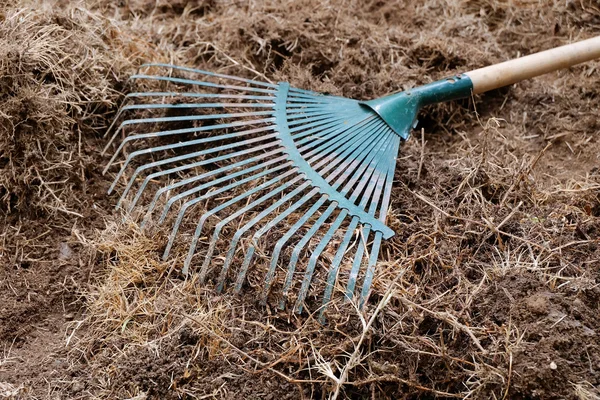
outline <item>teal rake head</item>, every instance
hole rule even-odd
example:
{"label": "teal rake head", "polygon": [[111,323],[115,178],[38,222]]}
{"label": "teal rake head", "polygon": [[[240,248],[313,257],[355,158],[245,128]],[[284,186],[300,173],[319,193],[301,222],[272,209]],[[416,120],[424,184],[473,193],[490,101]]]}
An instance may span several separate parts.
{"label": "teal rake head", "polygon": [[[277,295],[280,308],[293,301],[295,311],[301,312],[306,303],[316,301],[322,313],[338,287],[347,300],[356,297],[361,308],[368,298],[382,241],[393,236],[394,232],[385,225],[400,142],[407,138],[421,107],[438,102],[467,97],[560,67],[600,56],[600,37],[473,71],[379,99],[365,102],[293,88],[287,83],[273,84],[164,64],[146,64],[130,80],[131,86],[142,89],[127,95],[112,127],[115,131],[105,150],[120,136],[120,143],[105,170],[109,170],[120,155],[124,156],[109,193],[117,188],[122,192],[117,204],[130,213],[142,203],[142,227],[152,220],[173,225],[164,253],[165,259],[180,240],[190,243],[182,268],[184,274],[195,270],[201,282],[209,279],[215,282],[220,292],[229,281],[238,292],[246,281],[262,286],[262,301]],[[257,268],[256,258],[262,258],[265,268]]]}
{"label": "teal rake head", "polygon": [[[141,227],[154,218],[161,224],[171,220],[172,229],[163,257],[168,257],[184,226],[191,232],[189,249],[182,268],[185,275],[193,268],[202,282],[211,276],[220,292],[228,281],[233,281],[235,291],[240,291],[258,250],[271,261],[264,275],[262,298],[265,302],[276,283],[281,282],[280,307],[294,297],[294,309],[301,313],[311,286],[322,286],[322,311],[331,299],[335,288],[343,286],[346,299],[352,299],[358,289],[361,306],[368,297],[382,240],[391,238],[395,233],[385,225],[400,142],[407,137],[420,106],[438,100],[439,86],[462,87],[462,96],[469,93],[471,83],[460,77],[435,83],[430,93],[428,87],[366,103],[294,88],[285,83],[273,84],[169,65],[144,65],[131,79],[130,84],[154,88],[128,94],[111,129],[117,127],[105,150],[121,135],[121,141],[105,170],[109,170],[120,155],[126,155],[109,190],[122,189],[117,205],[130,213],[142,202],[146,202]],[[317,284],[313,278],[319,265],[326,267]],[[222,241],[223,233],[233,232]],[[148,187],[155,188],[148,197]]]}

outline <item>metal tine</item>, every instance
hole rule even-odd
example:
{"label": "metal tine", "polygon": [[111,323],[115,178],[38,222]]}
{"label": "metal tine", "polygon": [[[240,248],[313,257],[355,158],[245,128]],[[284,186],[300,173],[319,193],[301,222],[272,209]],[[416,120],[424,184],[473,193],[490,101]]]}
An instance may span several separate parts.
{"label": "metal tine", "polygon": [[[316,163],[320,159],[327,156],[329,154],[337,152],[335,151],[341,152],[345,150],[356,142],[365,139],[353,134],[354,129],[347,129],[335,134],[333,133],[329,135],[321,140],[317,140],[304,145],[298,149],[300,153],[303,153],[303,156],[311,165]],[[322,165],[318,163],[319,167]]]}
{"label": "metal tine", "polygon": [[[125,126],[132,125],[143,119],[137,119],[129,119],[122,122],[119,125],[104,148],[101,154],[104,154],[112,144],[118,135]],[[171,132],[171,134],[174,134],[190,132],[196,132],[196,129],[200,128],[185,128],[188,130],[182,129],[163,131],[166,132]],[[112,123],[107,132],[111,131],[115,124],[119,119],[124,110],[120,109]],[[246,125],[247,120],[235,123],[235,126],[241,126]],[[266,119],[260,119],[256,121],[263,121]],[[200,130],[206,130],[205,128]],[[166,133],[163,135],[167,135]]]}
{"label": "metal tine", "polygon": [[[235,252],[235,248],[241,236],[249,229],[267,215],[275,209],[280,206],[286,201],[293,197],[290,193],[273,205],[265,210],[260,214],[237,231],[231,243],[227,258],[226,258],[221,275],[222,279],[219,279],[219,288],[222,288],[227,271],[227,270]],[[354,141],[346,141],[340,140],[344,145],[348,146],[348,144]],[[302,186],[303,188],[309,184],[308,182]],[[348,131],[352,131],[352,129],[348,129]],[[343,140],[344,136],[341,136]],[[296,193],[295,191],[291,193]]]}
{"label": "metal tine", "polygon": [[[301,200],[291,206],[287,210],[282,213],[273,221],[260,230],[255,235],[252,240],[255,244],[259,237],[274,226],[280,221],[282,220],[290,213],[302,204],[307,201],[311,197],[315,195],[311,193],[310,197],[301,199]],[[254,246],[249,248],[242,267],[236,286],[236,292],[240,289],[246,272],[254,252]],[[360,140],[355,146],[346,151],[350,152],[361,144]],[[357,137],[362,138],[362,142],[368,141],[370,137],[368,136]],[[368,153],[368,145],[364,152]],[[338,162],[333,162],[332,165],[337,165]],[[299,151],[301,152],[305,149],[301,148],[300,147]]]}
{"label": "metal tine", "polygon": [[[370,226],[366,225],[362,228],[361,235],[363,239],[359,242],[348,281],[346,293],[346,299],[351,300],[353,296],[355,284],[362,261],[363,255],[366,250],[367,242],[371,228]],[[369,214],[374,215],[382,192],[382,183],[387,175],[387,167],[381,171],[377,171],[377,176],[370,179],[370,183],[363,195],[363,199],[361,203],[367,201],[371,195],[371,192],[375,191],[372,197],[369,210]],[[380,158],[380,160],[386,161],[390,159],[390,157],[394,157],[394,153],[389,150],[395,146],[388,146],[387,154]]]}
{"label": "metal tine", "polygon": [[[336,106],[337,101],[324,97],[323,98],[317,97],[298,97],[288,96],[286,100],[287,105],[296,106],[300,104],[329,104],[333,106]],[[356,102],[352,100],[350,101],[346,101],[345,104],[346,105]]]}
{"label": "metal tine", "polygon": [[[144,221],[151,215],[159,199],[163,194],[171,191],[177,188],[209,177],[213,175],[243,167],[248,164],[258,162],[266,158],[273,156],[282,152],[284,148],[277,148],[277,149],[230,164],[206,173],[189,177],[180,181],[176,181],[161,188],[156,192],[150,204],[147,209]],[[236,153],[223,155],[215,159],[211,159],[213,163],[219,161],[243,155],[250,154],[255,151],[261,151],[278,144],[278,142],[273,142],[262,146],[249,148]],[[163,175],[172,173],[176,168],[168,170],[162,170],[154,173],[147,176],[144,182],[138,190],[138,192],[144,190],[146,184],[151,180]],[[236,173],[231,177],[237,177],[239,173],[244,172],[248,173],[253,171],[261,165],[268,165],[274,162],[281,161],[285,156],[263,163],[261,163],[254,166],[245,168]],[[178,198],[172,203],[186,196],[177,195]]]}
{"label": "metal tine", "polygon": [[226,79],[253,84],[261,86],[273,88],[277,88],[279,85],[270,83],[242,78],[238,76],[227,75],[203,70],[186,67],[164,63],[144,63],[138,68],[138,72],[145,68],[150,68],[157,67],[170,69],[175,70],[180,70],[219,78]]}
{"label": "metal tine", "polygon": [[[332,187],[336,188],[342,183],[347,180],[350,171],[355,171],[354,172],[353,177],[349,180],[341,191],[341,193],[345,193],[354,187],[353,193],[349,200],[354,201],[363,190],[364,187],[369,180],[370,174],[362,175],[367,167],[367,164],[372,165],[374,161],[377,161],[376,155],[377,153],[372,150],[386,143],[385,126],[379,125],[379,140],[373,140],[373,146],[362,150],[362,151],[353,161],[344,173]],[[339,262],[344,254],[338,252],[334,261]],[[337,268],[339,268],[339,264],[334,263],[331,267],[337,275]],[[347,247],[350,237],[347,236],[344,241],[346,243],[343,247]],[[361,176],[363,177],[357,187],[355,187],[356,182]],[[354,170],[359,162],[362,162],[358,169]],[[339,172],[339,169],[331,174],[334,175]],[[310,284],[310,277],[308,277],[308,282],[305,284]],[[367,156],[367,160],[363,160],[365,156]],[[354,230],[356,227],[348,228]],[[365,206],[364,201],[361,207]],[[371,172],[376,170],[372,168]]]}
{"label": "metal tine", "polygon": [[[232,122],[225,124],[218,124],[192,128],[187,128],[162,131],[136,135],[132,135],[124,139],[108,163],[103,172],[104,174],[108,170],[127,142],[142,138],[158,137],[188,133],[198,132],[202,132],[220,129],[241,127],[251,125],[266,123],[274,123],[275,117],[261,119],[236,122]],[[121,129],[127,124],[137,123],[141,120],[127,120],[122,123],[116,131],[111,139],[111,141],[116,137]],[[188,145],[194,145],[198,143],[195,141],[179,142],[177,147],[182,147]],[[322,121],[324,118],[320,116],[310,120],[318,121]],[[272,112],[261,112],[261,115],[272,115]],[[157,151],[164,150],[164,146],[151,149],[158,149],[153,151]],[[272,125],[269,129],[276,129]],[[152,151],[146,151],[144,154]]]}
{"label": "metal tine", "polygon": [[339,96],[317,92],[311,90],[303,89],[295,87],[291,87],[290,86],[289,91],[295,95],[304,95],[316,97],[321,97],[333,99],[352,100],[346,97]]}
{"label": "metal tine", "polygon": [[[376,232],[372,245],[371,254],[365,275],[359,303],[359,307],[362,309],[368,298],[378,256],[379,252],[379,248],[382,240],[382,236],[380,232]],[[385,185],[384,194],[379,212],[379,220],[385,222],[389,206],[393,182],[396,162],[391,160],[388,163],[388,170]],[[394,137],[394,145],[392,153],[394,155],[398,153],[400,142],[399,138]]]}
{"label": "metal tine", "polygon": [[328,95],[323,94],[315,92],[303,90],[296,88],[290,87],[289,90],[288,98],[303,98],[311,100],[318,100],[341,104],[349,103],[351,102],[358,103],[358,101],[345,97],[337,96],[328,94]]}
{"label": "metal tine", "polygon": [[130,77],[130,81],[139,80],[149,80],[164,81],[174,83],[197,86],[208,87],[218,89],[224,89],[241,91],[246,92],[251,92],[271,94],[277,94],[277,89],[265,89],[248,86],[226,85],[191,79],[162,76],[157,75],[135,74]]}
{"label": "metal tine", "polygon": [[304,117],[310,116],[314,113],[326,111],[336,115],[356,115],[357,112],[361,112],[365,115],[369,113],[362,111],[359,106],[353,105],[349,105],[341,110],[337,106],[329,105],[314,105],[304,104],[300,107],[296,108],[287,107],[286,112],[288,121]]}
{"label": "metal tine", "polygon": [[265,284],[261,298],[261,304],[265,305],[267,300],[271,285],[274,279],[277,265],[277,262],[282,249],[285,244],[319,209],[327,201],[328,197],[327,195],[322,195],[306,213],[280,238],[275,245],[271,259],[270,267],[265,278]]}
{"label": "metal tine", "polygon": [[[292,135],[294,140],[297,145],[300,145],[309,141],[315,140],[314,134],[318,133],[318,137],[322,137],[327,134],[332,132],[336,132],[345,129],[352,124],[360,122],[360,118],[352,117],[348,119],[343,117],[341,118],[332,118],[331,121],[325,124],[305,130],[297,129],[296,128],[295,132],[299,132]],[[340,121],[348,121],[348,124],[340,124]]]}
{"label": "metal tine", "polygon": [[[273,118],[266,118],[268,119],[263,119],[230,123],[205,126],[194,128],[187,128],[154,132],[144,135],[151,135],[147,137],[159,137],[182,134],[189,133],[205,132],[213,130],[248,126],[266,123],[273,122]],[[123,147],[121,144],[103,171],[103,173],[106,173]],[[177,142],[181,144],[177,147],[184,147],[189,145],[199,144],[193,141],[188,141],[186,142]],[[151,152],[164,150],[163,145],[159,148],[149,148],[150,150],[142,154],[146,154]],[[275,128],[271,125],[267,127],[263,126],[255,129],[268,130]],[[247,132],[245,131],[238,131],[238,135],[241,132]],[[204,139],[196,139],[199,140],[206,140]],[[188,143],[193,142],[195,143],[188,144]],[[135,136],[139,138],[139,136],[134,135]],[[153,149],[159,149],[157,150],[151,150]],[[252,133],[257,131],[253,131]]]}
{"label": "metal tine", "polygon": [[304,120],[317,116],[329,114],[336,114],[340,116],[350,116],[353,114],[349,112],[342,113],[338,113],[330,107],[316,107],[314,108],[304,109],[292,112],[286,112],[287,117],[288,125],[291,124],[295,125]]}
{"label": "metal tine", "polygon": [[[187,116],[164,117],[129,119],[122,122],[112,136],[115,137],[127,126],[150,123],[188,122],[192,121],[226,119],[232,118],[253,117],[269,116],[274,113],[271,111],[254,111],[256,112],[216,114],[211,114]],[[179,130],[161,131],[161,136],[166,136],[175,134],[196,132],[205,131],[207,126],[186,129],[190,130],[182,132],[175,132]],[[228,123],[234,126],[242,126],[254,123],[274,122],[272,118],[262,118],[248,121]],[[110,166],[116,157],[127,143],[132,140],[129,135],[121,143],[108,164]],[[159,137],[147,133],[148,137]],[[138,138],[140,135],[132,135]]]}
{"label": "metal tine", "polygon": [[373,121],[369,121],[367,120],[355,125],[339,134],[340,135],[334,135],[328,140],[322,142],[320,141],[310,143],[304,147],[308,149],[312,148],[315,144],[318,146],[313,149],[302,154],[305,159],[310,158],[309,164],[312,165],[322,158],[337,150],[339,145],[346,146],[345,148],[362,139],[360,135],[355,135],[356,131],[374,124]]}
{"label": "metal tine", "polygon": [[[334,119],[332,123],[328,123],[317,127],[313,127],[309,124],[301,125],[295,128],[290,129],[294,141],[297,147],[314,141],[318,141],[322,139],[329,138],[341,132],[352,128],[363,123],[368,119],[361,115],[358,116],[354,115],[350,115],[346,117],[342,116]],[[307,129],[301,129],[309,127]]]}
{"label": "metal tine", "polygon": [[333,114],[332,110],[326,109],[322,109],[309,114],[305,113],[297,113],[287,116],[288,126],[295,126],[303,123],[307,120],[316,120],[316,117],[326,116],[330,116]]}
{"label": "metal tine", "polygon": [[305,274],[294,308],[299,315],[302,312],[304,300],[308,292],[317,262],[320,255],[330,242],[348,214],[347,210],[343,209],[332,224],[325,235],[321,239],[318,245],[313,250],[306,269]]}
{"label": "metal tine", "polygon": [[[204,257],[204,261],[200,271],[200,280],[202,283],[205,279],[211,259],[213,254],[221,231],[224,226],[238,216],[253,209],[253,208],[283,191],[302,179],[303,175],[299,175],[288,181],[281,184],[277,188],[271,189],[264,195],[253,201],[249,204],[243,207],[227,218],[218,223],[215,227],[213,233],[206,255]],[[279,176],[275,178],[276,182],[280,182],[292,173],[296,172],[295,169],[285,174]],[[192,250],[190,247],[190,253],[187,254],[191,261]],[[226,208],[222,205],[216,209],[223,209]],[[207,214],[205,213],[203,217]]]}
{"label": "metal tine", "polygon": [[[186,128],[132,135],[128,136],[122,141],[105,168],[103,174],[108,170],[127,143],[134,140],[174,135],[198,132],[202,132],[219,129],[239,127],[257,124],[274,122],[274,118],[266,118],[261,119],[212,125],[192,128]],[[174,118],[181,118],[179,117],[160,117],[162,118],[140,119],[134,119],[123,121],[115,132],[109,143],[104,150],[105,151],[112,141],[125,126],[135,124],[150,122],[165,122],[165,118],[171,118],[170,122],[175,122]],[[325,115],[317,115],[306,119],[302,122],[314,122],[316,126],[323,125],[320,123],[329,118],[335,118],[336,121],[343,119],[345,115],[336,115],[329,114]],[[235,114],[228,114],[214,115],[210,118],[200,118],[205,116],[196,116],[198,118],[184,117],[180,120],[214,119],[228,115],[232,116],[246,114],[250,116],[272,115],[272,111]]]}
{"label": "metal tine", "polygon": [[127,94],[124,98],[128,100],[134,98],[161,97],[168,97],[211,98],[232,99],[247,100],[274,101],[275,96],[265,95],[247,95],[243,94],[221,93],[186,92],[184,91],[148,91],[146,92],[132,92]]}
{"label": "metal tine", "polygon": [[123,112],[128,111],[135,110],[158,109],[187,109],[191,108],[195,109],[200,108],[216,108],[214,109],[223,108],[273,108],[275,104],[273,103],[248,102],[246,103],[147,103],[139,104],[139,103],[127,105],[122,107]]}
{"label": "metal tine", "polygon": [[[343,257],[354,233],[359,221],[358,217],[353,217],[348,227],[345,235],[332,262],[328,276],[326,289],[324,293],[323,304],[321,311],[321,317],[327,304],[330,300],[337,273]],[[375,156],[371,150],[371,148],[367,148],[358,156],[354,159],[353,164],[357,164],[358,162],[362,162],[361,166],[354,173],[354,177],[348,181],[345,187],[341,192],[346,193],[350,188],[354,188],[355,184],[359,177],[363,175],[367,163],[370,163],[371,159]],[[349,200],[354,201],[362,191],[368,180],[363,179],[355,189]],[[344,182],[349,174],[345,172],[338,180],[339,183]],[[362,161],[365,153],[371,156],[366,162]],[[388,139],[384,132],[379,141],[381,142]],[[355,165],[351,165],[346,169],[349,171],[354,171]],[[379,146],[378,142],[375,146]],[[339,184],[335,186],[336,188]]]}
{"label": "metal tine", "polygon": [[[333,160],[329,157],[321,161],[313,167],[318,170],[323,164],[326,167],[319,171],[322,176],[341,163],[336,170],[325,176],[325,180],[329,182],[333,181],[338,175],[342,174],[335,182],[331,184],[332,188],[337,190],[338,187],[347,180],[351,173],[354,175],[340,192],[344,195],[351,189],[363,173],[367,166],[375,156],[372,151],[385,140],[383,133],[383,128],[380,124],[376,124],[367,135],[361,135],[362,141],[357,141],[350,147]],[[354,155],[354,159],[349,163],[343,162],[348,155]],[[365,156],[367,160],[364,163]],[[362,144],[367,141],[366,145]]]}
{"label": "metal tine", "polygon": [[[188,97],[193,98],[208,98],[229,99],[271,101],[266,103],[230,103],[233,104],[274,104],[275,97],[271,96],[233,95],[235,94],[213,93],[201,93],[179,92],[134,92],[126,95],[123,100],[122,104],[107,131],[105,135],[112,131],[117,122],[119,121],[122,114],[131,109],[131,105],[124,105],[133,98],[169,97],[173,98],[177,97],[182,98]],[[103,156],[113,142],[116,137],[116,133],[115,132],[102,151]],[[145,104],[155,104],[153,103],[142,103]],[[139,104],[135,104],[132,106],[136,106]]]}
{"label": "metal tine", "polygon": [[288,265],[288,269],[283,289],[283,296],[278,307],[282,310],[285,306],[286,300],[289,296],[294,274],[300,253],[330,216],[337,208],[337,202],[332,202],[314,224],[296,245],[293,250]]}
{"label": "metal tine", "polygon": [[[199,238],[204,224],[209,217],[214,214],[236,203],[249,197],[259,191],[267,188],[294,173],[297,169],[293,169],[269,180],[250,190],[245,192],[214,208],[203,213],[197,225],[190,247],[188,255],[184,263],[183,271],[187,271],[191,262]],[[183,204],[180,211],[176,222],[172,230],[169,243],[173,242],[184,214],[189,207],[208,197],[213,196],[213,192],[209,192],[203,196],[190,200]],[[291,161],[284,164],[262,172],[246,179],[245,181],[248,182],[285,168],[292,166]],[[220,189],[221,193],[246,182],[238,181]],[[169,245],[162,258],[168,257]]]}
{"label": "metal tine", "polygon": [[300,129],[306,128],[313,128],[311,127],[322,125],[332,119],[336,119],[337,120],[341,119],[340,116],[336,115],[332,113],[327,113],[327,114],[316,116],[318,117],[311,117],[301,120],[293,121],[289,123],[290,132],[293,133]]}
{"label": "metal tine", "polygon": [[246,252],[246,254],[235,284],[235,291],[238,292],[241,290],[247,271],[251,262],[260,238],[267,232],[303,205],[313,197],[320,192],[320,188],[315,188],[281,212],[273,219],[257,231],[253,236],[251,240],[251,243]]}
{"label": "metal tine", "polygon": [[[183,156],[178,156],[167,160],[163,160],[141,166],[136,170],[131,178],[130,177],[129,183],[122,195],[121,198],[117,204],[119,206],[128,193],[132,186],[137,176],[141,171],[157,166],[177,161],[181,161],[183,159],[190,158],[188,154]],[[247,131],[239,132],[227,135],[219,136],[213,138],[223,139],[238,135],[242,135],[244,133],[254,133],[260,130],[265,130],[268,128],[256,128],[258,129]],[[195,156],[207,154],[207,152],[212,152],[212,149],[204,151],[197,153],[190,153]],[[250,143],[249,141],[238,142],[238,145],[242,145]],[[118,175],[113,184],[113,187],[120,178]],[[186,169],[186,167],[179,167],[177,171],[181,170]],[[250,139],[253,141],[259,141],[258,137],[257,139]],[[146,187],[143,183],[141,188]]]}
{"label": "metal tine", "polygon": [[[251,182],[267,175],[287,168],[292,165],[291,161],[263,171],[225,186],[213,191],[208,192],[203,195],[188,201],[182,205],[172,229],[167,246],[163,254],[163,259],[167,258],[179,228],[187,209],[201,201],[206,200],[219,194],[230,190],[245,183]],[[249,196],[255,192],[255,188],[225,203],[206,212],[202,215],[199,223],[200,231],[204,223],[209,216]],[[271,180],[269,186],[277,182],[275,180]],[[187,271],[187,267],[184,263],[184,270]],[[161,219],[158,223],[162,223],[165,219]],[[261,191],[264,186],[261,185],[259,187]],[[167,217],[164,213],[161,218]],[[288,172],[286,176],[290,174]]]}
{"label": "metal tine", "polygon": [[[302,223],[301,225],[296,224],[291,228],[286,233],[277,243],[272,256],[271,267],[267,274],[265,289],[263,293],[263,301],[266,301],[272,278],[273,280],[279,254],[283,246],[293,235],[310,217],[317,209],[311,209],[305,217],[301,219]],[[362,142],[369,142],[371,136],[357,136],[357,138],[363,139],[354,143],[354,147],[350,147],[347,151],[352,152],[355,148],[359,147]],[[364,154],[368,154],[369,152],[370,146],[365,146],[367,147],[362,149]],[[330,164],[334,166],[343,160],[338,159]],[[329,181],[334,179],[336,175],[332,175],[325,178]],[[315,170],[326,163],[324,162],[315,167]],[[321,199],[324,203],[326,197]],[[329,170],[328,165],[324,170]],[[315,160],[309,160],[309,163],[313,162]],[[380,133],[377,130],[373,132]],[[378,143],[376,141],[369,143]],[[340,172],[343,168],[337,170]],[[318,172],[322,174],[322,170]]]}
{"label": "metal tine", "polygon": [[259,116],[271,115],[273,111],[252,111],[254,112],[236,113],[211,114],[165,117],[142,118],[125,120],[121,125],[121,127],[140,124],[151,123],[161,123],[190,121],[209,120],[218,119],[237,118]]}
{"label": "metal tine", "polygon": [[323,110],[328,110],[335,113],[337,109],[338,111],[340,107],[332,104],[322,103],[302,103],[291,106],[286,107],[286,115],[294,115],[309,112]]}
{"label": "metal tine", "polygon": [[[132,211],[139,200],[144,190],[151,180],[178,172],[199,167],[208,163],[213,163],[241,156],[268,149],[279,144],[276,142],[272,142],[259,146],[253,146],[245,150],[199,161],[194,163],[188,164],[165,170],[161,170],[148,175],[138,189],[136,194],[128,209],[128,214]],[[166,186],[157,191],[156,201],[160,195],[166,191],[182,186],[225,172],[238,168],[250,163],[259,161],[263,159],[282,152],[283,148],[279,148],[273,151],[249,158],[242,161],[230,164],[215,170],[181,180]],[[256,166],[249,169],[245,169],[230,176],[231,178],[238,175],[244,171],[249,172],[257,168]],[[151,213],[152,207],[147,210]],[[270,160],[269,164],[274,162]]]}
{"label": "metal tine", "polygon": [[[175,202],[207,188],[209,188],[225,181],[230,180],[239,176],[253,172],[261,168],[265,168],[273,164],[275,164],[281,161],[286,161],[286,155],[257,164],[252,167],[244,169],[236,173],[214,180],[203,185],[196,186],[169,199],[163,208],[160,219],[160,223],[164,222],[165,218]],[[266,155],[263,157],[254,157],[254,159],[250,159],[253,163],[268,156]],[[278,154],[282,152],[282,148],[270,153]],[[187,184],[190,182],[186,182],[182,184]],[[180,185],[171,185],[174,186],[182,186]],[[196,177],[192,177],[196,180]]]}
{"label": "metal tine", "polygon": [[[357,228],[359,220],[357,217],[353,217],[347,229],[343,239],[339,246],[335,256],[331,264],[327,280],[327,284],[324,292],[323,301],[320,313],[320,319],[323,320],[323,314],[330,300],[339,268],[355,230]],[[355,201],[358,195],[362,193],[364,187],[368,181],[367,179],[362,179],[358,186],[355,187],[353,195],[350,198],[351,201]],[[347,184],[345,189],[354,186],[358,177],[362,175],[364,168],[357,170],[355,178],[350,180]],[[383,127],[384,133],[382,137],[383,141],[389,141],[389,130],[387,127]],[[365,201],[370,197],[364,196],[363,192],[363,200],[361,203],[361,207],[365,207]],[[370,153],[373,158],[374,156],[371,151],[368,152]],[[366,162],[370,164],[370,160]],[[362,163],[363,167],[366,163]]]}
{"label": "metal tine", "polygon": [[356,100],[349,99],[345,99],[341,100],[325,96],[297,96],[291,93],[288,93],[288,97],[286,99],[286,110],[290,107],[295,108],[299,108],[303,105],[312,106],[316,106],[321,105],[339,109],[342,109],[352,104],[359,104]]}
{"label": "metal tine", "polygon": [[[234,148],[268,140],[276,141],[276,134],[269,134],[254,138],[232,143],[225,145],[214,147],[200,151],[186,154],[165,159],[154,162],[137,167],[130,179],[128,185],[123,193],[122,198],[126,195],[131,188],[137,176],[141,171],[158,166],[165,165],[170,163],[213,153],[225,150],[230,150]],[[148,149],[144,149],[132,153],[125,162],[109,189],[109,194],[110,194],[123,174],[127,166],[133,157],[143,154],[147,154],[152,151],[147,151]],[[166,150],[178,148],[181,143],[176,143],[165,146],[160,150]],[[200,144],[212,141],[211,140],[199,139],[196,144]],[[188,144],[191,142],[183,142],[183,144]],[[149,149],[150,150],[156,149],[158,148]]]}
{"label": "metal tine", "polygon": [[[307,294],[319,256],[329,243],[335,233],[340,227],[348,213],[347,210],[342,210],[326,234],[324,235],[319,244],[313,251],[310,258],[296,303],[294,307],[298,313],[302,312],[304,299]],[[331,187],[337,188],[346,180],[352,171],[354,172],[354,178],[350,180],[340,192],[344,194],[354,186],[354,183],[362,174],[361,168],[355,171],[356,165],[365,157],[372,153],[372,146],[363,146],[359,148],[359,154],[354,159],[350,166],[343,165],[326,178],[328,181],[343,171],[344,172]],[[376,144],[385,140],[385,135],[382,134],[384,128],[381,124],[377,124],[374,130],[377,133],[374,135],[380,139],[374,139],[371,143]],[[355,189],[354,193],[351,198],[352,201],[363,190],[360,187]]]}
{"label": "metal tine", "polygon": [[326,117],[320,116],[314,119],[307,119],[303,120],[301,124],[296,124],[292,129],[290,126],[290,133],[293,134],[293,133],[307,129],[318,128],[325,126],[333,122],[339,122],[349,117],[347,116],[337,115],[333,113]]}
{"label": "metal tine", "polygon": [[[240,130],[215,136],[207,136],[203,138],[191,140],[184,142],[176,142],[179,143],[188,143],[193,142],[191,145],[201,144],[209,142],[229,139],[267,131],[275,130],[275,127],[271,125],[266,125],[251,129]],[[118,153],[123,147],[125,142],[134,140],[160,137],[178,134],[200,132],[207,132],[215,129],[212,125],[199,128],[188,128],[175,130],[161,131],[149,133],[133,135],[130,136],[125,139],[117,151]],[[255,124],[246,124],[238,126],[246,126],[253,125]],[[160,151],[158,150],[153,150],[149,152]],[[117,153],[114,154],[113,159],[115,158]],[[148,149],[156,149],[154,148],[145,148]],[[186,146],[178,146],[182,148]]]}
{"label": "metal tine", "polygon": [[324,293],[322,303],[319,314],[319,319],[322,324],[324,321],[324,314],[332,296],[335,283],[337,279],[339,268],[346,253],[359,222],[359,217],[352,217],[342,241],[339,246],[330,267],[327,279],[326,287]]}
{"label": "metal tine", "polygon": [[[304,182],[304,183],[278,200],[262,211],[243,226],[236,231],[231,241],[229,249],[218,280],[217,292],[221,292],[223,288],[229,267],[234,257],[236,248],[239,241],[245,232],[255,225],[268,215],[291,199],[295,197],[307,188],[310,184],[310,182]],[[229,222],[241,214],[239,211],[228,218]],[[220,223],[225,224],[226,219]]]}

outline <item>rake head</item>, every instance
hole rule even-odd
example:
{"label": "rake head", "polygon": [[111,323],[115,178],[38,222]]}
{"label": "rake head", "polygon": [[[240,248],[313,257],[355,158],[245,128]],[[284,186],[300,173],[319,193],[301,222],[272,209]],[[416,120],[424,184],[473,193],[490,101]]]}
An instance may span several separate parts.
{"label": "rake head", "polygon": [[[391,193],[397,152],[404,132],[396,133],[371,107],[354,100],[294,88],[285,83],[273,84],[164,64],[148,64],[129,83],[143,90],[128,93],[111,129],[115,130],[105,152],[118,136],[121,141],[104,171],[109,171],[119,157],[124,158],[108,193],[118,189],[122,192],[117,204],[129,213],[142,206],[142,228],[156,218],[159,224],[170,223],[172,228],[164,254],[165,259],[178,242],[190,242],[182,273],[196,270],[200,281],[215,280],[219,292],[230,281],[238,292],[251,274],[262,286],[262,301],[278,295],[280,308],[293,301],[295,312],[301,312],[309,297],[320,297],[323,312],[337,287],[350,300],[358,290],[361,307],[368,297],[382,240],[395,234],[385,224]],[[263,270],[256,268],[255,258],[263,259]]]}

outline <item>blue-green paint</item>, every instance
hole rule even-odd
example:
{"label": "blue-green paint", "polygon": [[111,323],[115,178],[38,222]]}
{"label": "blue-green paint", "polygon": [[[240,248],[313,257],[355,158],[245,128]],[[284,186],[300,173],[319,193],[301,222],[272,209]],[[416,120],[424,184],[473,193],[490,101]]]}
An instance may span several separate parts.
{"label": "blue-green paint", "polygon": [[360,103],[375,111],[395,132],[404,139],[408,138],[411,129],[414,125],[420,108],[427,105],[469,97],[473,87],[471,80],[468,76],[461,74],[434,82],[412,89],[369,101]]}

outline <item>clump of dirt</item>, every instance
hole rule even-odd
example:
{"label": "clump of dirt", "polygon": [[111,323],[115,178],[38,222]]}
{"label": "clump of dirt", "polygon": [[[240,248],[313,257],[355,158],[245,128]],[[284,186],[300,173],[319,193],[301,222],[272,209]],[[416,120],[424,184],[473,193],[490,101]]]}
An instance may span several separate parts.
{"label": "clump of dirt", "polygon": [[407,398],[430,397],[594,399],[598,397],[600,276],[600,166],[598,60],[464,101],[432,106],[422,113],[415,135],[401,147],[388,224],[398,235],[384,243],[370,301],[363,313],[337,298],[327,312],[328,325],[320,325],[313,315],[297,315],[258,303],[254,282],[239,295],[221,293],[179,273],[184,252],[163,263],[165,231],[141,234],[134,222],[116,223],[111,200],[104,195],[111,177],[101,177],[103,135],[114,114],[128,75],[143,61],[169,62],[269,81],[286,80],[297,86],[365,100],[495,62],[600,34],[600,8],[592,1],[550,1],[545,4],[488,0],[460,2],[435,0],[391,4],[381,1],[276,1],[238,3],[211,1],[90,0],[73,5],[65,1],[4,5],[0,14],[0,213],[0,391],[0,398],[241,398]]}

